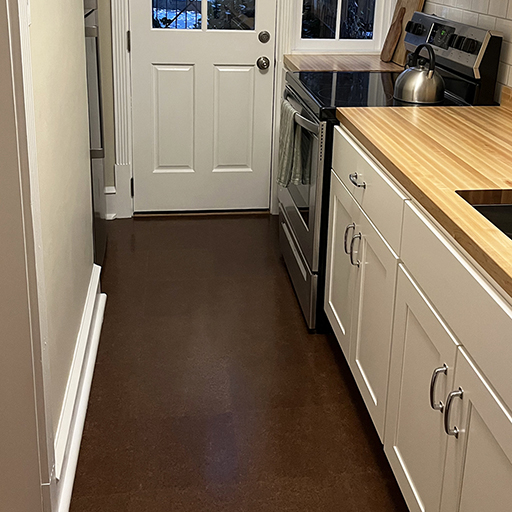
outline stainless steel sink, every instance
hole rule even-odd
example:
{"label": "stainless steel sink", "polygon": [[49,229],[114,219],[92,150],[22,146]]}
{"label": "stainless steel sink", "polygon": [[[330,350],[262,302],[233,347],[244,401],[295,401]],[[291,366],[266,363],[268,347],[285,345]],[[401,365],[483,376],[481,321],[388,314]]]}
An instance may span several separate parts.
{"label": "stainless steel sink", "polygon": [[511,239],[512,239],[512,204],[493,204],[489,205],[472,205],[474,208]]}
{"label": "stainless steel sink", "polygon": [[493,190],[487,190],[483,191],[457,191],[457,193],[477,210],[481,214],[505,234],[512,239],[512,214],[511,191]]}

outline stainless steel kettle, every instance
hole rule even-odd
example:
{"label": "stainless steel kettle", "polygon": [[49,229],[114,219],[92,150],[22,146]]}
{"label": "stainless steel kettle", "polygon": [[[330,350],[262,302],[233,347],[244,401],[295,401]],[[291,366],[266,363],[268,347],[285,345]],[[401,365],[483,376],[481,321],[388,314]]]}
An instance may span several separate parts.
{"label": "stainless steel kettle", "polygon": [[[441,103],[444,98],[445,85],[442,76],[435,69],[435,54],[433,48],[428,44],[421,44],[416,49],[414,53],[410,56],[409,67],[400,74],[396,81],[394,91],[394,99],[401,101],[416,104],[432,104]],[[424,63],[418,62],[422,48],[427,48],[429,55],[428,68]]]}

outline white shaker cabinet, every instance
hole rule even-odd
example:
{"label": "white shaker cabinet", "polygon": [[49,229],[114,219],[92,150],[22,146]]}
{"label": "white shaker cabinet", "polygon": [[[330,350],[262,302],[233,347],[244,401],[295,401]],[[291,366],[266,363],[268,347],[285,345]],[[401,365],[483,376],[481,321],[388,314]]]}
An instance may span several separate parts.
{"label": "white shaker cabinet", "polygon": [[356,262],[358,270],[355,304],[356,308],[355,319],[356,325],[354,329],[349,359],[349,364],[356,382],[381,439],[383,441],[388,382],[394,299],[398,262],[398,258],[368,218],[363,213],[360,224],[360,230],[354,236],[360,236]]}
{"label": "white shaker cabinet", "polygon": [[326,312],[381,439],[387,456],[411,512],[503,512],[512,510],[512,309],[510,300],[482,270],[416,201],[408,199],[385,170],[345,128],[335,127],[325,303]]}
{"label": "white shaker cabinet", "polygon": [[457,341],[443,321],[402,265],[399,269],[395,310],[389,390],[384,449],[411,512],[433,512],[439,510],[448,436],[444,433],[443,414],[447,394],[452,390],[457,348]]}
{"label": "white shaker cabinet", "polygon": [[358,249],[358,240],[353,238],[355,234],[359,232],[359,224],[362,214],[361,210],[334,172],[331,172],[330,205],[325,297],[325,311],[339,343],[347,360],[349,361],[352,329],[356,326],[353,320],[355,313],[355,288],[359,268],[350,261],[350,252]]}
{"label": "white shaker cabinet", "polygon": [[395,283],[398,258],[352,197],[336,174],[332,171],[331,178],[329,237],[327,260],[325,309],[339,343],[350,366],[380,437],[383,438],[389,364]]}
{"label": "white shaker cabinet", "polygon": [[445,414],[448,443],[441,508],[441,512],[509,512],[512,508],[512,417],[509,410],[497,396],[484,377],[463,348],[459,348],[459,352],[455,369],[455,377],[453,391],[449,396]]}
{"label": "white shaker cabinet", "polygon": [[331,181],[325,300],[325,310],[380,437],[383,442],[386,409],[394,298],[404,203],[406,198],[378,165],[344,128],[336,126],[334,138],[333,167]]}

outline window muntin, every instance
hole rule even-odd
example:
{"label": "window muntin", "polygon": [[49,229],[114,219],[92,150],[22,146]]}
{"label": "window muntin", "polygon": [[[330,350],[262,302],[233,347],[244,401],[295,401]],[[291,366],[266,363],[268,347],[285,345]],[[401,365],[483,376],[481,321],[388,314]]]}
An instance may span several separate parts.
{"label": "window muntin", "polygon": [[374,27],[376,0],[302,0],[301,39],[338,39],[351,40],[374,39]]}
{"label": "window muntin", "polygon": [[201,0],[152,0],[153,20],[153,28],[172,29],[201,29]]}

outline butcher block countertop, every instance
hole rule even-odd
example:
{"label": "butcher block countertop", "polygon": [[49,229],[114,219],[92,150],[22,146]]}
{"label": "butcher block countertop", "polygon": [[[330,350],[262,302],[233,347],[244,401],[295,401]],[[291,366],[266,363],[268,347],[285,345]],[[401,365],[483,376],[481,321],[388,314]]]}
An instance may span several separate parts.
{"label": "butcher block countertop", "polygon": [[291,71],[373,71],[392,71],[401,72],[404,68],[392,62],[387,63],[380,61],[380,55],[358,54],[290,54],[284,56],[284,64],[287,69]]}
{"label": "butcher block countertop", "polygon": [[512,89],[504,89],[501,107],[432,107],[350,108],[338,109],[337,118],[395,178],[443,227],[505,291],[512,298],[512,240],[484,218],[464,199],[455,191],[465,191],[461,194],[474,204],[495,203],[512,203]]}

